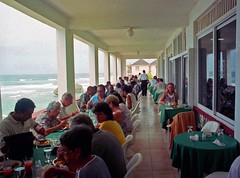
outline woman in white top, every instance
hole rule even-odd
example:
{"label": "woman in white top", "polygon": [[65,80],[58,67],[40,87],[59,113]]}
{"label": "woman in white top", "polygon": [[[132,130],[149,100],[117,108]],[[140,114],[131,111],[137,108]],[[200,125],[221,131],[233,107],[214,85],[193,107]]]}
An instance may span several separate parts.
{"label": "woman in white top", "polygon": [[178,96],[177,92],[175,92],[174,84],[172,83],[168,83],[165,91],[161,97],[160,100],[160,104],[161,104],[167,105],[165,104],[177,105],[178,103]]}
{"label": "woman in white top", "polygon": [[137,104],[137,100],[136,97],[132,92],[132,87],[130,86],[125,85],[121,88],[122,90],[121,95],[126,98],[125,103],[129,110],[134,110],[134,108],[135,108]]}

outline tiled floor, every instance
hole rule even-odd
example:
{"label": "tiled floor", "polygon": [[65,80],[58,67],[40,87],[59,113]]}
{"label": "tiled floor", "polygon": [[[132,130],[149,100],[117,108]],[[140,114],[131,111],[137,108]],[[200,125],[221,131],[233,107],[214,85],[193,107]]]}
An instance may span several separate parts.
{"label": "tiled floor", "polygon": [[154,104],[152,98],[148,93],[148,97],[142,97],[141,106],[140,104],[141,111],[139,114],[139,118],[141,121],[140,128],[136,135],[136,143],[130,148],[135,152],[139,152],[143,154],[143,162],[136,169],[134,174],[134,178],[179,178],[180,174],[177,169],[172,167],[170,157],[170,151],[168,148],[167,135],[161,127],[158,112],[158,105]]}

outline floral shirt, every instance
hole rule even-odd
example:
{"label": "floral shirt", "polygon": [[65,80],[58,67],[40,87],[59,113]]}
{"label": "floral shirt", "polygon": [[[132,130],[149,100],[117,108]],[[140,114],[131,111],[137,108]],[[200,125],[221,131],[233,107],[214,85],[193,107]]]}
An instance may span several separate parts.
{"label": "floral shirt", "polygon": [[39,114],[37,118],[36,117],[36,122],[45,128],[50,128],[55,126],[59,124],[61,122],[56,118],[50,118],[45,112],[41,112],[43,113]]}

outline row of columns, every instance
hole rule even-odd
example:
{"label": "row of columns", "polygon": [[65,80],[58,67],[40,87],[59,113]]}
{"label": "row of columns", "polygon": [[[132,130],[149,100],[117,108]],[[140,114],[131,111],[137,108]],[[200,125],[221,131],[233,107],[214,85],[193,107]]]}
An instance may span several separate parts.
{"label": "row of columns", "polygon": [[[75,82],[74,59],[74,44],[73,46],[74,35],[71,30],[65,29],[57,29],[57,71],[58,89],[59,97],[61,97],[63,93],[67,91],[72,93],[75,99]],[[113,83],[116,83],[118,77],[123,75],[126,70],[125,68],[126,64],[126,59],[122,59],[115,57],[117,56],[112,56],[112,64],[110,67],[110,60],[111,56],[109,52],[105,52],[104,59],[104,81],[110,81],[110,69],[112,66],[113,78]],[[91,43],[89,46],[89,85],[99,85],[99,64],[98,60],[99,58],[98,53],[99,47]]]}

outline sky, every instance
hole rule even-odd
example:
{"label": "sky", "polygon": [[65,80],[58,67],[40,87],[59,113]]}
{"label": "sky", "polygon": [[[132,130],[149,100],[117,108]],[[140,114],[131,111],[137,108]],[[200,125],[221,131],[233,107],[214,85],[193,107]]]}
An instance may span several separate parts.
{"label": "sky", "polygon": [[[53,74],[57,73],[56,41],[56,30],[53,28],[26,15],[0,2],[0,60],[0,75],[19,74]],[[74,40],[74,47],[75,69],[75,73],[85,73],[89,72],[88,53],[88,46],[85,44],[77,40]],[[103,62],[99,64],[100,68],[99,71],[103,73]],[[100,51],[98,58],[103,58],[103,55]],[[135,60],[130,60],[128,64],[137,61]],[[98,60],[102,61],[102,59]]]}

